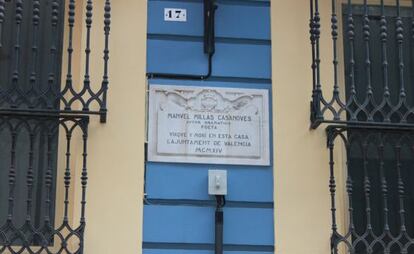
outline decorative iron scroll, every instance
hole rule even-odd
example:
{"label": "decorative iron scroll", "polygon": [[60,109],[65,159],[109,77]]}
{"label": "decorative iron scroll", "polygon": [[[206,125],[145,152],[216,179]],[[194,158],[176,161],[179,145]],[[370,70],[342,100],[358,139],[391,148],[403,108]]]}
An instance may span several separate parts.
{"label": "decorative iron scroll", "polygon": [[[347,253],[353,254],[360,253],[367,253],[410,254],[414,253],[414,190],[413,186],[414,176],[413,166],[414,162],[414,132],[411,130],[352,128],[332,126],[328,128],[328,145],[330,157],[330,178],[329,182],[331,198],[332,224],[332,233],[331,242],[332,254]],[[337,147],[344,145],[347,149],[346,176],[343,182],[338,179],[338,175],[344,175],[340,171],[343,167],[337,163],[334,154]],[[338,209],[338,204],[342,203],[346,200],[347,212]],[[341,195],[336,188],[340,184],[345,188]]]}
{"label": "decorative iron scroll", "polygon": [[[13,254],[22,253],[65,253],[70,254],[83,253],[83,237],[85,225],[85,213],[87,177],[87,167],[86,162],[87,156],[88,116],[44,117],[0,115],[0,128],[1,148],[10,151],[0,164],[2,167],[8,164],[9,171],[1,171],[5,176],[0,178],[1,189],[0,200],[0,208],[6,208],[1,210],[7,213],[0,216],[0,253],[9,253]],[[72,208],[75,187],[79,187],[79,222],[75,223],[71,217],[74,212]],[[65,153],[62,168],[57,168],[57,147],[59,136],[65,137],[59,140],[65,140],[64,144]],[[82,162],[77,170],[73,168],[72,154],[79,153]],[[63,187],[61,197],[57,197],[56,188],[61,183]],[[79,184],[75,185],[74,175],[80,175]],[[57,214],[57,207],[61,207],[62,214]],[[61,175],[61,179],[56,178]],[[60,203],[56,202],[61,199]]]}
{"label": "decorative iron scroll", "polygon": [[[310,0],[311,6],[310,29],[310,39],[312,47],[313,90],[311,106],[311,114],[312,128],[316,128],[321,122],[342,123],[361,123],[373,125],[414,125],[414,81],[411,74],[414,70],[413,64],[414,32],[414,1],[405,1],[395,0],[394,4],[386,6],[383,0],[371,1],[369,6],[367,0],[359,1],[346,0],[343,5],[336,4],[340,1],[332,0],[331,6],[332,11],[330,17],[323,17],[320,12],[319,5],[319,0]],[[321,45],[321,22],[323,18],[331,20],[331,31],[333,59],[322,59],[320,49],[329,45]],[[345,73],[341,72],[339,45],[338,39],[342,39],[345,52]],[[333,71],[321,71],[321,61],[333,62],[332,67]],[[322,84],[327,77],[324,73],[330,73],[333,80],[332,84]],[[338,33],[342,24],[343,36]],[[344,73],[344,82],[342,77]]]}
{"label": "decorative iron scroll", "polygon": [[[0,59],[12,59],[8,64],[1,66],[4,72],[0,72],[0,112],[18,111],[52,113],[59,113],[100,114],[102,123],[106,121],[106,98],[109,81],[108,74],[110,18],[111,7],[110,0],[105,0],[104,15],[104,26],[103,77],[100,85],[91,84],[90,62],[93,40],[91,33],[93,19],[93,0],[86,0],[86,15],[85,22],[76,17],[76,0],[66,0],[33,0],[29,1],[17,0],[0,0]],[[73,44],[76,37],[74,30],[76,26],[85,26],[85,50],[84,75],[83,82],[75,83],[73,78],[74,50],[82,50]],[[67,12],[67,63],[62,62],[63,46],[63,39],[65,8]],[[61,65],[66,66],[64,83],[61,87]]]}

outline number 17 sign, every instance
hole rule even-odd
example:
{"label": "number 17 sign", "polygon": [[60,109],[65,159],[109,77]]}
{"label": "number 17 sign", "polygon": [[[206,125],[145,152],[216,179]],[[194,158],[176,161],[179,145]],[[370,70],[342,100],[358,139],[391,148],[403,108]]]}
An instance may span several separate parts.
{"label": "number 17 sign", "polygon": [[164,11],[164,20],[167,21],[171,21],[186,22],[187,20],[187,10],[185,9],[169,8],[165,8]]}

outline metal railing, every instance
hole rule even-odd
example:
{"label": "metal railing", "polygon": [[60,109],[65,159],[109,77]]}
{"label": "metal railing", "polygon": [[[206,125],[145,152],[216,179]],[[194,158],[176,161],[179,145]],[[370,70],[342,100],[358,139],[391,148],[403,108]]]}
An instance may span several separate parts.
{"label": "metal railing", "polygon": [[[107,111],[106,104],[108,85],[109,36],[110,28],[110,13],[111,9],[109,0],[105,1],[104,26],[103,75],[100,85],[92,85],[90,69],[92,39],[91,32],[93,19],[93,0],[86,1],[85,22],[76,17],[76,0],[69,0],[66,9],[64,0],[50,0],[46,1],[36,0],[29,1],[17,0],[0,0],[0,48],[5,46],[4,42],[7,38],[12,40],[10,47],[6,50],[11,59],[9,76],[0,81],[4,84],[0,85],[0,112],[21,111],[46,114],[50,113],[55,114],[75,113],[82,114],[97,114],[101,116],[101,121],[105,123]],[[75,28],[75,27],[85,25],[84,73],[83,81],[75,84],[73,77]],[[59,67],[62,59],[62,44],[65,10],[67,11],[67,62],[61,64],[66,65],[65,81],[62,87],[60,83],[61,77],[61,71]],[[41,32],[41,28],[50,32],[49,41],[44,41],[46,34]],[[32,38],[24,37],[24,31],[29,31]],[[98,109],[91,108],[91,104],[98,104]],[[31,52],[26,52],[29,47]]]}
{"label": "metal railing", "polygon": [[[414,178],[412,171],[412,166],[414,162],[414,134],[412,130],[391,129],[358,127],[351,128],[342,126],[332,126],[327,129],[330,167],[330,178],[329,183],[331,198],[332,226],[331,247],[333,253],[361,253],[372,254],[377,253],[400,254],[414,254],[414,206],[412,182]],[[348,209],[344,219],[344,213],[338,209],[338,204],[343,203],[342,195],[337,193],[337,186],[342,181],[337,179],[341,172],[335,165],[340,164],[334,159],[335,149],[344,144],[347,150],[347,157],[346,164],[348,168],[345,184],[345,199]]]}
{"label": "metal railing", "polygon": [[[384,0],[372,1],[363,0],[359,1],[346,0],[342,2],[335,0],[331,1],[331,13],[329,17],[320,14],[320,0],[311,0],[310,37],[312,52],[313,87],[311,107],[311,127],[316,128],[322,122],[374,125],[383,125],[414,126],[414,81],[410,75],[414,71],[412,61],[413,57],[414,35],[414,6],[412,2],[395,0],[393,5],[385,5]],[[332,59],[321,59],[321,19],[327,19],[331,20],[330,34],[332,46]],[[332,62],[332,71],[322,71],[321,65],[322,61]],[[344,62],[340,61],[343,52],[338,51],[341,44],[344,49]],[[333,84],[323,84],[323,80],[327,80],[328,74]],[[343,30],[343,36],[339,33]],[[324,49],[328,46],[324,44]]]}
{"label": "metal railing", "polygon": [[[65,253],[70,254],[83,253],[85,222],[86,190],[88,177],[87,170],[87,154],[88,126],[89,118],[85,116],[45,117],[19,116],[0,114],[0,128],[1,148],[6,149],[9,145],[8,154],[0,156],[4,159],[0,165],[4,167],[8,166],[7,176],[0,179],[2,193],[0,202],[0,206],[7,207],[6,213],[1,213],[0,222],[0,253]],[[80,186],[79,201],[80,205],[79,222],[75,222],[70,216],[74,205],[73,193],[77,180],[74,176],[80,174]],[[57,155],[59,134],[63,136],[65,151],[63,172],[59,174],[57,166]],[[58,204],[56,191],[57,185],[63,185],[62,204]],[[73,154],[80,156],[82,161],[80,167],[74,169]],[[62,214],[57,214],[57,206],[63,206]],[[75,149],[79,143],[80,149]],[[57,177],[62,174],[61,180]]]}
{"label": "metal railing", "polygon": [[[80,2],[73,0],[0,0],[0,253],[11,254],[27,253],[34,254],[82,254],[84,249],[86,194],[88,177],[87,160],[88,123],[91,115],[99,115],[101,122],[106,122],[107,109],[106,105],[108,85],[109,38],[111,19],[111,0],[102,0],[103,18],[98,27],[102,27],[103,51],[102,78],[98,85],[93,83],[91,63],[97,61],[91,57],[95,38],[92,33],[92,26],[98,18],[93,16],[97,1],[87,0]],[[82,81],[76,82],[74,68],[84,67]],[[84,6],[86,10],[78,10],[79,6]],[[80,43],[80,37],[86,41]],[[83,35],[78,34],[82,29]]]}
{"label": "metal railing", "polygon": [[[331,241],[331,253],[336,254],[380,254],[414,254],[414,192],[411,187],[414,176],[411,169],[414,162],[414,33],[414,1],[402,1],[334,0],[328,1],[310,0],[310,37],[312,52],[312,63],[313,83],[311,107],[311,128],[316,129],[322,123],[326,123],[330,178],[329,182],[332,230]],[[330,20],[329,35],[321,34],[324,19]],[[337,147],[345,147],[345,163],[341,164],[337,157],[340,152]],[[321,3],[324,8],[330,5],[330,15],[321,13]],[[321,58],[327,55],[322,49],[331,48],[331,59]],[[326,71],[323,61],[331,62],[332,71]]]}

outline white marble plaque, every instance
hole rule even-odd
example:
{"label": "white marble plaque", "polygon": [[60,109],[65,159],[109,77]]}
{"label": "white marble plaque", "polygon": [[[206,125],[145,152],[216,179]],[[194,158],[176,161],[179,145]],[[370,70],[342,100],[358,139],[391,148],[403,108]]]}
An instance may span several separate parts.
{"label": "white marble plaque", "polygon": [[220,88],[206,87],[182,86],[151,85],[149,98],[148,157],[149,161],[221,164],[256,165],[270,165],[268,91],[263,89]]}

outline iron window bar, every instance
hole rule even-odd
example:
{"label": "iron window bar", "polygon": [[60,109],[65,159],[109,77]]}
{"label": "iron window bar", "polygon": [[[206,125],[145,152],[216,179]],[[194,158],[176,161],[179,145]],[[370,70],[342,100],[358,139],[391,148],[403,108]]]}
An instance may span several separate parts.
{"label": "iron window bar", "polygon": [[[87,146],[89,117],[72,115],[53,117],[48,116],[34,117],[30,114],[25,116],[0,114],[0,133],[2,137],[9,136],[10,144],[8,179],[2,179],[2,185],[8,180],[8,195],[7,200],[0,200],[0,205],[7,203],[7,217],[0,227],[0,253],[9,253],[14,254],[26,252],[31,253],[83,253],[83,238],[86,221],[85,217],[86,191],[88,176],[87,163]],[[54,208],[53,191],[56,175],[56,166],[52,161],[52,145],[58,137],[59,131],[65,138],[65,166],[63,176],[57,183],[64,182],[63,209],[63,214],[57,216],[62,218],[60,223],[53,219]],[[79,222],[77,226],[70,218],[69,206],[75,201],[70,199],[74,184],[73,178],[76,171],[72,166],[72,154],[76,154],[73,144],[78,141],[81,145],[80,154],[82,161],[80,171],[80,201]],[[36,222],[34,216],[35,197],[36,181],[40,182],[45,191],[45,198],[40,201],[44,211],[43,218]],[[35,150],[35,143],[45,139],[45,144],[46,163],[45,167],[36,167]],[[17,205],[25,211],[24,220],[18,221],[15,216]],[[19,199],[16,195],[17,190],[25,190],[26,199]],[[18,147],[25,147],[25,153],[18,154]]]}
{"label": "iron window bar", "polygon": [[[369,127],[353,127],[333,125],[327,128],[327,142],[329,153],[329,169],[330,175],[329,182],[331,201],[331,213],[332,225],[331,248],[333,254],[346,253],[354,254],[359,253],[382,253],[397,254],[404,253],[409,254],[414,253],[414,231],[413,214],[414,210],[413,191],[411,184],[413,177],[411,173],[414,154],[414,133],[411,129],[404,130],[392,127],[387,128]],[[334,155],[336,147],[344,145],[347,150],[348,158],[346,163],[347,167],[345,189],[344,196],[347,202],[348,210],[345,214],[348,223],[343,224],[344,218],[338,218],[338,205],[341,195],[337,194],[338,179],[337,175],[341,175],[340,170],[336,166]]]}
{"label": "iron window bar", "polygon": [[[4,45],[3,41],[8,37],[4,33],[6,25],[14,25],[13,39],[15,43],[8,53],[14,59],[11,81],[1,80],[9,84],[0,86],[0,112],[21,111],[46,114],[69,114],[74,113],[88,115],[100,115],[102,122],[106,122],[107,108],[107,92],[109,83],[108,72],[109,50],[109,38],[111,18],[111,9],[110,0],[105,0],[104,15],[104,26],[103,75],[101,83],[96,89],[92,86],[90,69],[92,37],[91,32],[93,20],[93,0],[86,1],[86,12],[85,25],[86,29],[85,48],[85,65],[83,81],[79,84],[74,83],[73,76],[74,33],[75,23],[80,21],[75,18],[76,8],[76,0],[68,0],[67,11],[68,38],[67,57],[67,67],[64,85],[60,88],[60,69],[56,68],[57,64],[62,54],[57,41],[59,26],[63,25],[63,19],[64,15],[62,6],[66,2],[62,0],[51,0],[51,16],[47,17],[41,10],[41,0],[31,0],[30,13],[31,17],[27,17],[25,8],[29,8],[29,4],[24,4],[23,0],[0,0],[0,51]],[[54,36],[51,41],[48,56],[48,70],[47,78],[43,78],[39,70],[39,54],[41,35],[38,30],[44,19],[50,19],[50,30]],[[30,56],[32,60],[28,63],[21,63],[22,53],[22,23],[25,19],[30,19],[32,28],[31,49]],[[14,24],[6,24],[7,15],[14,15]],[[21,69],[27,67],[30,73],[27,79]],[[28,88],[23,87],[24,82],[29,84]],[[97,104],[97,109],[91,106]],[[14,13],[7,13],[14,9]],[[79,91],[75,88],[80,86]]]}
{"label": "iron window bar", "polygon": [[[411,172],[414,161],[414,86],[411,73],[414,69],[411,61],[414,57],[411,50],[414,40],[414,2],[396,0],[390,5],[386,5],[384,0],[375,2],[346,0],[342,1],[332,0],[331,5],[330,23],[332,50],[332,72],[324,72],[321,67],[322,58],[321,49],[321,19],[324,18],[320,11],[319,0],[310,0],[310,38],[312,53],[312,75],[311,128],[316,129],[322,123],[326,123],[327,143],[329,154],[329,184],[331,215],[331,253],[336,254],[375,254],[379,253],[396,254],[414,254],[414,192],[411,186],[414,176]],[[335,159],[338,146],[346,148],[346,161],[342,165]],[[343,40],[345,72],[341,71],[339,39]],[[331,73],[332,84],[322,84],[326,73]],[[343,38],[338,35],[342,24]],[[343,12],[338,13],[342,6]],[[344,73],[344,80],[340,79]]]}
{"label": "iron window bar", "polygon": [[[380,9],[374,13],[373,9],[374,5],[368,5],[367,0],[357,3],[351,0],[344,1],[343,7],[346,11],[346,15],[343,19],[344,38],[343,39],[344,47],[348,49],[348,59],[345,63],[345,77],[346,89],[340,78],[342,74],[339,67],[339,26],[340,22],[338,1],[332,0],[331,5],[331,25],[332,59],[321,59],[321,20],[324,16],[320,13],[319,0],[310,0],[310,39],[312,51],[312,64],[313,82],[311,108],[311,128],[316,128],[322,123],[336,123],[349,124],[414,126],[414,120],[413,81],[409,78],[411,69],[407,69],[408,65],[407,55],[413,53],[407,51],[406,45],[413,45],[414,31],[414,0],[412,6],[403,8],[400,0],[395,0],[391,20],[387,14],[390,6],[386,6],[383,0],[378,0],[376,7]],[[321,61],[332,61],[332,72],[321,72]],[[364,54],[363,58],[357,58],[355,54],[357,39],[361,43]],[[323,84],[324,73],[331,73],[333,78],[332,85]],[[380,68],[374,68],[374,61],[379,62]],[[391,59],[390,53],[395,53],[397,59]],[[404,19],[403,15],[409,14],[410,20]],[[356,13],[354,6],[359,6],[360,11]],[[380,55],[380,60],[374,58],[375,53]],[[378,43],[379,47],[374,47],[373,43]],[[395,84],[392,83],[392,78],[396,78]],[[373,23],[374,20],[379,21],[378,25]],[[360,24],[361,30],[356,26]],[[395,48],[391,48],[395,42]],[[399,87],[393,90],[392,87]]]}
{"label": "iron window bar", "polygon": [[[104,0],[103,34],[104,38],[102,82],[96,87],[91,80],[91,56],[93,41],[92,31],[94,0],[85,0],[85,18],[84,23],[75,17],[77,5],[75,0],[0,0],[0,55],[6,52],[10,58],[8,78],[0,78],[0,175],[0,187],[8,191],[0,191],[0,249],[0,253],[17,254],[25,253],[72,254],[84,254],[84,235],[86,223],[86,195],[88,179],[87,157],[89,117],[99,115],[101,122],[106,122],[107,106],[109,47],[109,38],[111,19],[111,0]],[[73,78],[74,55],[77,50],[75,44],[75,27],[79,25],[85,25],[84,72],[82,81],[76,84]],[[63,54],[62,42],[63,30],[67,31],[67,68],[62,76],[59,65]],[[46,34],[53,34],[44,46],[41,41],[44,35],[40,32],[46,24]],[[29,36],[25,39],[24,30],[30,27]],[[80,159],[80,165],[75,163],[74,154]],[[67,29],[63,29],[65,22],[63,17],[67,18]],[[42,57],[47,58],[47,63],[40,62]],[[65,79],[61,88],[60,77]],[[57,162],[60,153],[61,161]],[[64,155],[59,150],[65,150]],[[57,192],[57,185],[61,192]]]}

